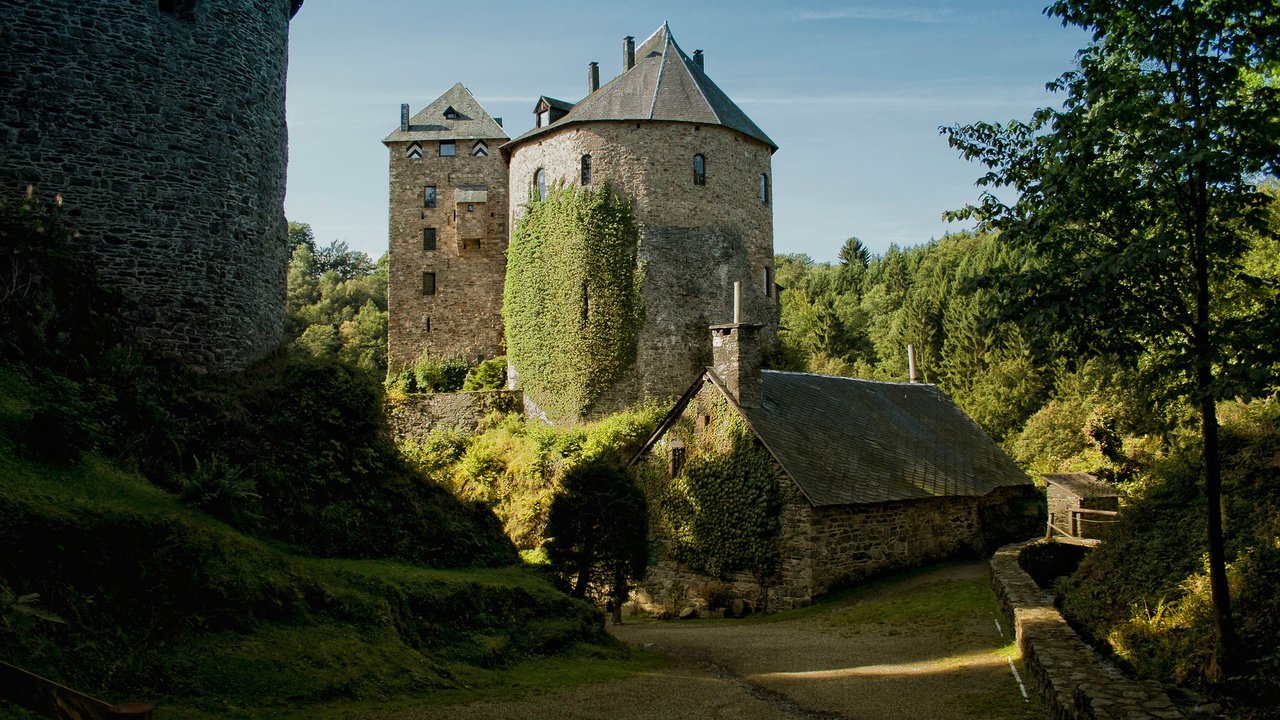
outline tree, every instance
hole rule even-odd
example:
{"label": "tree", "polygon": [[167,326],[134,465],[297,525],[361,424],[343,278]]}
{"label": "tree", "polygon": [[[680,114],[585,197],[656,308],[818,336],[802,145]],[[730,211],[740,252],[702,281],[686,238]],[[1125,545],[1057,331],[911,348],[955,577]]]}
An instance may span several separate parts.
{"label": "tree", "polygon": [[305,246],[313,254],[316,252],[317,248],[314,238],[314,233],[311,227],[308,223],[293,222],[288,222],[287,227],[289,246],[289,251],[291,255],[301,246]]}
{"label": "tree", "polygon": [[645,498],[626,468],[614,462],[593,461],[574,466],[563,475],[561,489],[552,502],[548,517],[546,550],[553,572],[574,598],[585,598],[591,585],[606,588],[612,604],[614,621],[620,622],[621,603],[625,602],[629,583],[643,575],[648,559],[648,511]]}
{"label": "tree", "polygon": [[[987,190],[978,203],[952,215],[979,219],[984,227],[1002,230],[1001,240],[1024,255],[1026,266],[1005,265],[1000,304],[1037,338],[1062,355],[1088,351],[1146,358],[1174,394],[1198,406],[1202,441],[1208,553],[1216,635],[1215,666],[1220,678],[1230,673],[1236,641],[1225,571],[1216,401],[1258,389],[1277,349],[1276,292],[1248,274],[1240,261],[1250,233],[1266,234],[1266,197],[1254,184],[1263,174],[1275,174],[1280,157],[1280,94],[1274,79],[1280,60],[1280,0],[1057,0],[1045,13],[1093,32],[1092,43],[1078,53],[1078,65],[1048,86],[1066,95],[1061,109],[1039,109],[1030,121],[942,128],[952,146],[990,168],[978,185],[1014,188],[1019,199],[1008,205]],[[1254,289],[1256,303],[1226,303],[1214,290],[1230,283]]]}

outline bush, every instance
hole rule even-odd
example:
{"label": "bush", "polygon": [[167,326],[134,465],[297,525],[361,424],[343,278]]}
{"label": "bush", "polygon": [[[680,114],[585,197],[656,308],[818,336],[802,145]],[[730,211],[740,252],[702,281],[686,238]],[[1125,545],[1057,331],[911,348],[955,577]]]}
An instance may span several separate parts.
{"label": "bush", "polygon": [[462,390],[468,391],[495,390],[505,388],[506,382],[507,361],[504,355],[481,362],[470,370],[462,386]]}
{"label": "bush", "polygon": [[425,393],[446,392],[456,392],[462,388],[470,370],[468,363],[464,360],[456,358],[444,359],[436,358],[424,352],[414,363],[407,367],[388,374],[386,385],[388,391],[407,393],[421,392]]}

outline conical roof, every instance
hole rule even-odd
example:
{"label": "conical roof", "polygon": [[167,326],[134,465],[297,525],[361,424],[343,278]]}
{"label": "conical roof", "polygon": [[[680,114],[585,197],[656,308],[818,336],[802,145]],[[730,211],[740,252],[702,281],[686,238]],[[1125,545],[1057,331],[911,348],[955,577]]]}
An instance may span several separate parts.
{"label": "conical roof", "polygon": [[764,143],[776,150],[777,146],[703,71],[677,44],[668,25],[664,24],[637,48],[634,66],[574,105],[568,114],[549,125],[531,130],[504,146],[504,152],[527,139],[574,122],[607,121],[660,120],[725,126]]}
{"label": "conical roof", "polygon": [[[411,141],[431,141],[465,139],[505,139],[509,137],[462,83],[458,83],[424,108],[410,119],[408,130],[396,129],[384,139],[384,143]],[[456,117],[446,117],[446,111],[451,109]]]}

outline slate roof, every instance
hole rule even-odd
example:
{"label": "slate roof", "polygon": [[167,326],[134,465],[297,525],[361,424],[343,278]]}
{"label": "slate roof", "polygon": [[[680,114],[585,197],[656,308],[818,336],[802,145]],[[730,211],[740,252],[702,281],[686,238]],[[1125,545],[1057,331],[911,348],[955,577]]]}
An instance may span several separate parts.
{"label": "slate roof", "polygon": [[636,49],[635,65],[574,105],[567,115],[549,125],[530,130],[503,147],[503,152],[526,140],[558,127],[577,122],[604,121],[662,120],[726,126],[764,143],[776,150],[777,146],[697,65],[676,43],[668,27],[665,23]]}
{"label": "slate roof", "polygon": [[[470,139],[505,139],[509,137],[462,83],[458,83],[412,117],[407,131],[402,131],[398,127],[384,139],[383,143],[414,141],[429,141]],[[444,112],[449,107],[453,108],[460,116],[455,120],[445,119]]]}
{"label": "slate roof", "polygon": [[[762,371],[763,402],[760,408],[740,408],[750,426],[814,506],[872,503],[946,496],[983,496],[999,486],[1026,485],[1031,482],[1014,461],[938,388],[929,384],[889,383],[803,373]],[[710,371],[705,375],[723,390],[718,378]]]}
{"label": "slate roof", "polygon": [[1116,497],[1120,494],[1116,488],[1088,473],[1080,472],[1072,473],[1046,474],[1041,476],[1046,482],[1063,488],[1080,498],[1104,497]]}

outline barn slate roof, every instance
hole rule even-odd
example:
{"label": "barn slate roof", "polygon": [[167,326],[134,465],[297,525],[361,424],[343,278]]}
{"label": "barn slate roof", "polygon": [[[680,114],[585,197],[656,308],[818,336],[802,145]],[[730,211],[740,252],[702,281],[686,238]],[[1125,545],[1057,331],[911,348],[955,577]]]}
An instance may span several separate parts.
{"label": "barn slate roof", "polygon": [[634,66],[575,104],[569,113],[555,122],[525,133],[503,147],[505,153],[523,141],[560,127],[577,122],[606,121],[662,120],[726,126],[764,143],[776,151],[777,146],[703,71],[677,44],[666,22],[636,49]]}
{"label": "barn slate roof", "polygon": [[1077,497],[1083,498],[1102,497],[1117,497],[1120,493],[1116,488],[1088,473],[1082,472],[1068,473],[1045,474],[1041,476],[1047,483],[1056,485],[1063,488]]}
{"label": "barn slate roof", "polygon": [[[821,375],[766,370],[762,372],[763,402],[759,408],[738,408],[754,432],[814,506],[861,504],[951,496],[984,496],[999,486],[1030,485],[1030,477],[943,392],[930,384],[881,382]],[[710,369],[705,376],[732,400],[719,378]]]}
{"label": "barn slate roof", "polygon": [[[384,143],[415,141],[425,141],[487,139],[505,140],[509,137],[502,128],[479,103],[465,86],[459,82],[412,117],[407,132],[397,128],[384,139]],[[443,114],[451,106],[459,115],[457,120],[446,119]]]}

